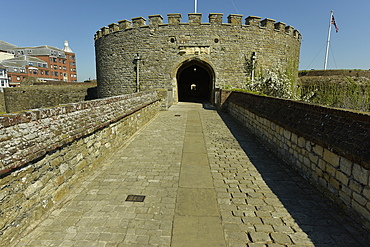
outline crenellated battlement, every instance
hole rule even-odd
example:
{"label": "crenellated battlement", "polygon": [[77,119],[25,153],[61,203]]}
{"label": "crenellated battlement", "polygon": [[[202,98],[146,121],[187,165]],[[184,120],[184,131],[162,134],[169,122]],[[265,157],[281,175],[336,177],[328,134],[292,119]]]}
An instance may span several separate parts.
{"label": "crenellated battlement", "polygon": [[[228,85],[238,88],[242,88],[256,77],[273,72],[286,75],[289,79],[289,83],[293,83],[298,75],[299,54],[301,42],[301,34],[293,27],[273,19],[254,16],[243,17],[239,14],[231,14],[225,17],[223,13],[209,13],[207,22],[202,22],[202,13],[187,13],[187,20],[179,13],[169,13],[165,18],[161,15],[150,15],[146,17],[136,17],[129,20],[122,20],[103,27],[95,33],[95,46],[99,97],[105,97],[155,88],[172,90],[175,101],[190,93],[185,91],[190,87],[186,83],[199,80],[200,85],[199,94],[206,94],[210,100],[215,88],[222,88]],[[183,70],[188,71],[187,66],[195,66],[199,77],[193,78],[179,77]],[[212,76],[207,80],[206,75]]]}
{"label": "crenellated battlement", "polygon": [[239,26],[242,28],[256,28],[276,31],[293,37],[300,41],[301,39],[301,35],[298,30],[291,26],[287,26],[284,22],[276,22],[276,20],[268,18],[261,20],[261,17],[251,16],[246,17],[243,25],[243,15],[237,14],[230,14],[227,18],[227,23],[222,23],[223,13],[211,13],[208,15],[209,23],[201,23],[202,13],[188,13],[188,22],[182,22],[182,16],[178,13],[167,14],[168,23],[163,23],[164,18],[160,15],[152,15],[148,16],[149,20],[148,21],[143,17],[136,17],[131,19],[131,21],[127,20],[122,20],[104,27],[97,31],[94,38],[96,40],[111,33],[123,30],[128,30],[138,28],[157,28],[165,26],[169,26],[184,25],[206,27],[218,25],[219,26],[230,26],[235,27]]}

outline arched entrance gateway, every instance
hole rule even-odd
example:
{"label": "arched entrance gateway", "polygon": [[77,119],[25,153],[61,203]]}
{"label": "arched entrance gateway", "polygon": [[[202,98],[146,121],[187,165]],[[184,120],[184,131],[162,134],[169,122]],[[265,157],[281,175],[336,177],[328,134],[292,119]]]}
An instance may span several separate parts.
{"label": "arched entrance gateway", "polygon": [[212,101],[212,94],[214,87],[214,74],[213,70],[210,65],[200,60],[192,60],[182,64],[182,66],[178,69],[176,77],[177,80],[178,98],[179,101],[188,102],[199,102]]}

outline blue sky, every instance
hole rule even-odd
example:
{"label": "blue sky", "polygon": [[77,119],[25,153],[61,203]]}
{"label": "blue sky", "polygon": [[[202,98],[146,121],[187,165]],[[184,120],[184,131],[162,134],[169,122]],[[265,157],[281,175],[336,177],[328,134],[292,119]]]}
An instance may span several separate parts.
{"label": "blue sky", "polygon": [[[116,21],[142,16],[146,19],[148,15],[161,14],[164,18],[164,23],[167,23],[167,13],[182,13],[182,22],[187,22],[187,14],[194,12],[194,0],[141,0],[137,1],[119,0],[66,0],[62,1],[42,0],[15,0],[1,2],[2,13],[0,17],[1,25],[0,40],[20,46],[28,46],[49,45],[62,48],[64,40],[68,40],[71,48],[76,53],[78,80],[82,81],[91,78],[95,78],[95,56],[93,36],[98,29]],[[228,14],[240,14],[246,17],[250,15],[274,19],[292,26],[299,30],[303,37],[301,46],[300,69],[323,69],[325,50],[330,14],[332,9],[339,28],[338,34],[332,29],[332,35],[328,69],[370,69],[370,23],[368,15],[370,8],[370,0],[279,0],[264,0],[258,1],[236,0],[198,0],[198,13],[203,13],[203,22],[208,22],[208,13],[224,13],[224,22],[227,22]]]}

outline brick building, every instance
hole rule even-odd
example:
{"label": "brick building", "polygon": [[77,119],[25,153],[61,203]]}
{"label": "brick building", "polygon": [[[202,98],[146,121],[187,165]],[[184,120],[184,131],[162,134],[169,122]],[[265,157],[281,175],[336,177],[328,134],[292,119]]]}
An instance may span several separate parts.
{"label": "brick building", "polygon": [[5,67],[1,65],[0,66],[0,92],[2,92],[4,87],[9,87],[7,72]]}
{"label": "brick building", "polygon": [[5,42],[0,42],[0,52],[11,54],[15,57],[0,61],[0,64],[7,68],[9,83],[12,86],[17,86],[25,77],[35,77],[39,81],[45,82],[52,81],[77,82],[76,59],[75,53],[70,48],[67,41],[64,41],[64,49],[61,49],[47,45],[34,47],[18,47]]}

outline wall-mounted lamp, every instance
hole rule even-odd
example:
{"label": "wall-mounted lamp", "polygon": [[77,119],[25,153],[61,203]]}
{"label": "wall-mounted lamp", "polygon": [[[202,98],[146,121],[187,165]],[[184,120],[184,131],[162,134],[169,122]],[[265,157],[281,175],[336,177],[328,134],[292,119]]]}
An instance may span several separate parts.
{"label": "wall-mounted lamp", "polygon": [[134,58],[134,62],[136,65],[136,92],[139,92],[140,90],[139,73],[140,75],[140,62],[141,58],[139,53],[137,53]]}
{"label": "wall-mounted lamp", "polygon": [[139,60],[141,60],[140,54],[138,52],[135,56],[134,60],[136,64]]}
{"label": "wall-mounted lamp", "polygon": [[255,75],[254,77],[255,67],[255,63],[257,58],[256,56],[256,52],[252,52],[251,59],[252,68],[251,69],[251,81],[254,82],[254,79]]}

